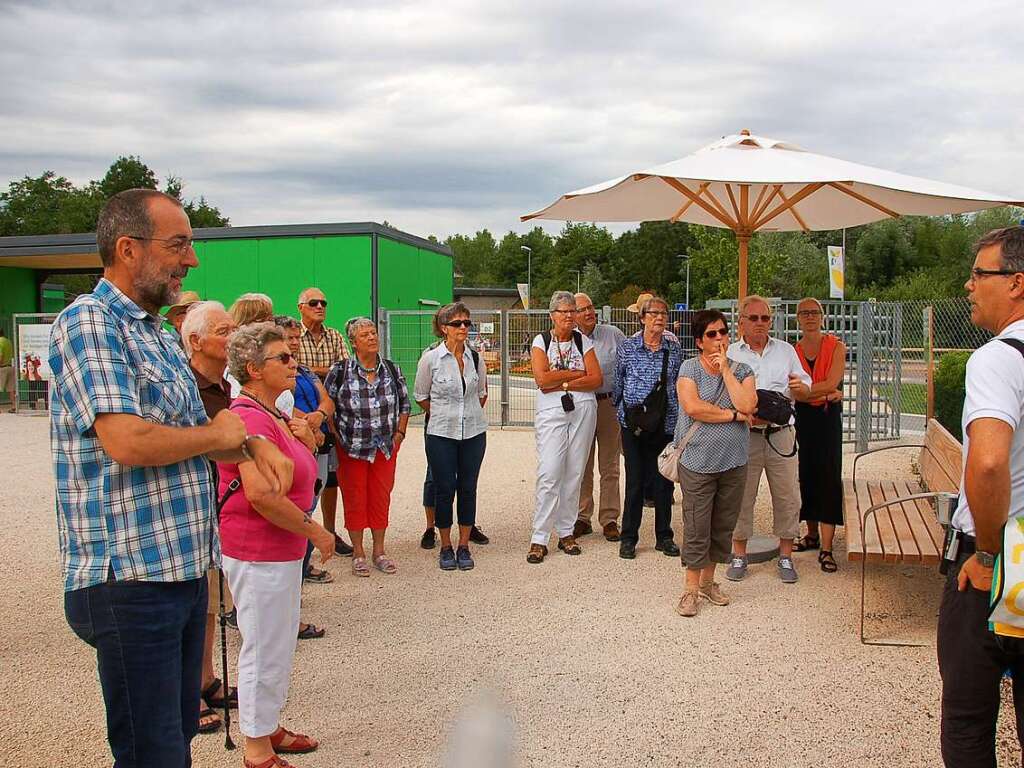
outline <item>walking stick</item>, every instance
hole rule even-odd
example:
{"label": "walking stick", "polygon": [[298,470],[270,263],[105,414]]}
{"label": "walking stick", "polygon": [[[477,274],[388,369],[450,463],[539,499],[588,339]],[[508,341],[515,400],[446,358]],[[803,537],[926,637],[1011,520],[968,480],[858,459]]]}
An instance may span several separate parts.
{"label": "walking stick", "polygon": [[[219,615],[223,689],[225,740],[225,750],[234,750],[235,746],[230,735],[230,692],[226,646],[226,628],[227,616],[225,608],[224,589],[224,573],[221,566],[218,570],[219,596]],[[225,492],[218,502],[216,511],[218,524],[219,525],[221,511],[226,502],[241,486],[240,479],[236,478],[228,486]]]}

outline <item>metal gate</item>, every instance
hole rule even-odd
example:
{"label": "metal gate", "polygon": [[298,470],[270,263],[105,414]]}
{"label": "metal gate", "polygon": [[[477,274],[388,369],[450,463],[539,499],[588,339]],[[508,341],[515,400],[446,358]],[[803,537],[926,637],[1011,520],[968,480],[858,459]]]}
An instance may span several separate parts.
{"label": "metal gate", "polygon": [[[895,303],[824,301],[826,330],[838,336],[848,347],[847,367],[844,378],[844,442],[856,442],[858,450],[866,450],[869,441],[890,440],[900,437],[902,305]],[[490,394],[485,411],[492,426],[533,426],[535,385],[531,374],[530,353],[534,337],[552,326],[546,310],[516,310],[486,311],[474,310],[470,342],[486,361]],[[385,354],[401,366],[411,388],[414,382],[417,362],[423,350],[437,341],[432,328],[433,312],[381,310],[379,320]],[[791,343],[799,339],[796,311],[798,301],[770,301],[774,309],[772,336]],[[628,336],[640,330],[639,316],[622,309],[605,308],[599,314],[602,321],[615,324]],[[687,356],[697,353],[688,324],[692,311],[671,312],[669,327],[677,334]],[[710,301],[709,305],[727,313],[734,337],[737,329],[736,300]]]}

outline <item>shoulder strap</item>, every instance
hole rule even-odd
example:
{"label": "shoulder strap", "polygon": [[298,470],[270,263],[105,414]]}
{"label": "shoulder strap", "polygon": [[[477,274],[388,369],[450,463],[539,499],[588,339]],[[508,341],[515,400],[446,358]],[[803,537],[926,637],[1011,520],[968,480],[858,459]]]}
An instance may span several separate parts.
{"label": "shoulder strap", "polygon": [[[679,455],[682,455],[693,436],[703,423],[694,419],[686,434],[680,442],[679,447]],[[727,392],[723,379],[721,383],[721,388],[713,403],[714,405],[718,406]],[[729,360],[729,367],[735,372],[737,364],[733,361]]]}
{"label": "shoulder strap", "polygon": [[581,332],[577,330],[573,330],[573,340],[582,357],[583,353],[583,338]]}
{"label": "shoulder strap", "polygon": [[470,348],[475,367],[478,371],[479,368],[480,360],[479,354],[476,349]]}
{"label": "shoulder strap", "polygon": [[999,340],[1007,345],[1012,347],[1018,351],[1024,357],[1024,342],[1021,341],[1015,338],[1000,338]]}
{"label": "shoulder strap", "polygon": [[391,375],[395,392],[396,406],[398,405],[400,400],[399,377],[396,365],[389,359],[381,357],[381,359]]}
{"label": "shoulder strap", "polygon": [[666,385],[669,354],[667,343],[663,347],[663,362],[661,374],[661,383]]}
{"label": "shoulder strap", "polygon": [[552,339],[552,335],[550,331],[544,331],[541,335],[545,350],[547,352],[551,344]]}

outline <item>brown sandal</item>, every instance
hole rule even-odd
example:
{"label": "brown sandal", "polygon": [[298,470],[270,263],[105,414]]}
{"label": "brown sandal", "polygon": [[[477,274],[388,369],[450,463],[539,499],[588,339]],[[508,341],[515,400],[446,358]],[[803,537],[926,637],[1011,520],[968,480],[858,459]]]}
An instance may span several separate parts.
{"label": "brown sandal", "polygon": [[568,555],[580,555],[582,552],[581,548],[576,541],[574,537],[571,535],[559,539],[558,544],[558,548]]}
{"label": "brown sandal", "polygon": [[528,554],[526,558],[527,562],[531,564],[540,564],[548,553],[548,550],[546,546],[538,544],[531,544]]}
{"label": "brown sandal", "polygon": [[243,757],[243,764],[244,768],[294,768],[294,766],[283,758],[275,755],[260,763],[254,763]]}
{"label": "brown sandal", "polygon": [[818,556],[818,561],[823,572],[830,573],[834,573],[838,571],[838,566],[831,551],[827,550],[821,550]]}
{"label": "brown sandal", "polygon": [[[303,734],[297,734],[279,726],[278,730],[271,734],[270,739],[272,747],[275,752],[293,754],[308,753],[316,750],[320,743],[315,739]],[[291,740],[288,745],[283,744],[284,740],[290,736]]]}

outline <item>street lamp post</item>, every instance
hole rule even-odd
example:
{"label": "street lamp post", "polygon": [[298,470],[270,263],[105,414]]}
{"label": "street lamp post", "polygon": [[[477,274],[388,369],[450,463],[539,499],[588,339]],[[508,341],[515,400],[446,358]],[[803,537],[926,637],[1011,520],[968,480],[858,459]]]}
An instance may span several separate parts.
{"label": "street lamp post", "polygon": [[686,288],[685,299],[687,310],[691,310],[690,303],[690,256],[685,254],[680,254],[676,257],[684,260],[686,264]]}
{"label": "street lamp post", "polygon": [[581,292],[581,270],[568,270],[572,273],[577,274],[577,293]]}
{"label": "street lamp post", "polygon": [[521,250],[526,252],[528,257],[528,285],[527,296],[528,304],[532,304],[532,288],[531,284],[532,280],[532,249],[528,246],[522,245]]}

